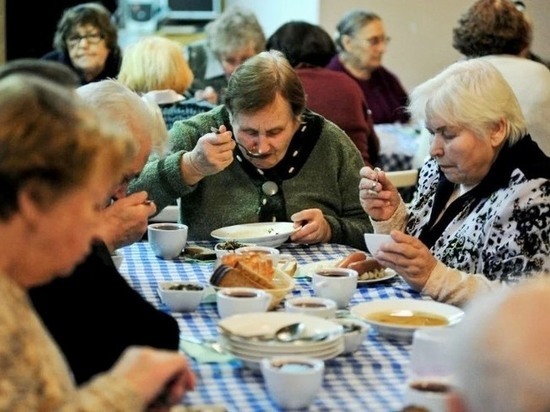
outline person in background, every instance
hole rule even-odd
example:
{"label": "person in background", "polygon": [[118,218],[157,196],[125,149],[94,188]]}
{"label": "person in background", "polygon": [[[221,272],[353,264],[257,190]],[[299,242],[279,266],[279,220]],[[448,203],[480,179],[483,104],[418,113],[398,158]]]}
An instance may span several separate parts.
{"label": "person in background", "polygon": [[417,193],[408,210],[391,182],[383,172],[377,172],[368,167],[361,169],[360,200],[377,233],[390,233],[393,241],[384,244],[375,256],[379,263],[395,270],[416,290],[438,301],[461,305],[481,291],[499,287],[503,284],[514,283],[537,272],[550,272],[550,218],[549,193],[550,161],[526,132],[525,120],[513,91],[498,70],[490,63],[482,59],[471,59],[453,64],[436,76],[416,88],[412,93],[409,109],[414,118],[423,121],[431,135],[430,158],[421,169]]}
{"label": "person in background", "polygon": [[359,183],[358,171],[363,164],[359,151],[344,132],[334,124],[315,113],[305,110],[305,95],[302,84],[292,67],[279,51],[261,52],[238,67],[229,80],[225,104],[187,120],[175,122],[169,134],[171,152],[163,159],[150,159],[139,178],[131,184],[130,190],[147,190],[160,209],[180,196],[180,220],[189,226],[189,240],[209,240],[211,231],[218,228],[241,223],[281,221],[294,221],[298,230],[290,236],[293,242],[308,244],[330,242],[346,244],[365,250],[363,233],[371,230],[369,220],[361,208],[356,190]]}
{"label": "person in background", "polygon": [[194,79],[191,89],[197,98],[206,100],[213,104],[223,103],[228,80],[238,65],[265,49],[265,36],[262,28],[253,12],[240,7],[233,6],[228,8],[216,19],[205,26],[206,39],[189,44],[185,49],[185,55],[194,75]]}
{"label": "person in background", "polygon": [[72,269],[89,251],[91,242],[97,237],[102,205],[114,185],[121,177],[134,149],[130,136],[117,131],[107,122],[102,120],[73,93],[62,87],[33,76],[14,74],[0,80],[0,146],[0,178],[3,200],[0,204],[0,301],[0,362],[2,369],[0,376],[0,410],[18,411],[29,410],[53,411],[68,410],[92,411],[116,409],[128,411],[143,411],[167,388],[166,406],[178,403],[185,392],[193,388],[195,379],[184,357],[177,352],[156,350],[144,347],[129,348],[109,371],[98,376],[88,384],[77,388],[61,353],[39,319],[26,294],[26,290],[70,273]]}
{"label": "person in background", "polygon": [[448,412],[544,412],[550,410],[550,354],[546,344],[550,339],[550,280],[547,276],[525,282],[512,289],[490,293],[474,300],[467,308],[465,316],[455,329],[455,335],[451,342],[450,357],[454,379],[454,391],[448,406]]}
{"label": "person in background", "polygon": [[459,18],[458,25],[453,30],[453,47],[467,58],[483,57],[492,63],[500,71],[512,88],[519,102],[527,123],[527,130],[533,139],[547,155],[550,155],[550,123],[548,119],[550,115],[550,71],[543,65],[522,56],[529,48],[532,36],[532,27],[520,10],[510,0],[478,0]]}
{"label": "person in background", "polygon": [[382,65],[382,59],[390,40],[385,31],[382,19],[374,13],[360,10],[353,10],[344,16],[337,26],[337,33],[335,41],[338,49],[338,54],[332,58],[326,68],[345,73],[357,82],[363,92],[372,112],[372,117],[375,124],[400,122],[406,124],[409,120],[409,115],[406,110],[408,95],[398,78]]}
{"label": "person in background", "polygon": [[358,148],[366,165],[376,165],[379,157],[379,143],[365,98],[359,87],[348,75],[324,68],[336,53],[336,48],[329,34],[319,26],[302,21],[291,21],[280,26],[267,40],[266,48],[279,50],[283,53],[295,70],[303,85],[307,98],[307,107],[311,110],[320,114],[342,128]]}
{"label": "person in background", "polygon": [[85,84],[107,78],[115,78],[119,70],[121,59],[121,52],[118,42],[118,30],[108,9],[97,3],[84,3],[70,8],[66,9],[58,23],[53,42],[54,50],[44,55],[42,59],[57,61],[67,65],[79,75],[81,84]]}
{"label": "person in background", "polygon": [[167,128],[170,129],[175,120],[184,120],[195,115],[212,109],[214,106],[208,102],[190,96],[188,92],[194,77],[192,72],[182,53],[180,44],[167,38],[159,36],[147,36],[128,46],[125,50],[118,79],[124,85],[158,104],[162,112]]}
{"label": "person in background", "polygon": [[522,12],[524,18],[527,22],[529,26],[529,44],[527,48],[521,53],[521,56],[534,61],[540,63],[544,65],[550,70],[550,61],[541,57],[533,52],[531,49],[534,33],[533,21],[530,15],[528,14],[526,4],[522,1],[513,1],[513,3],[518,10]]}
{"label": "person in background", "polygon": [[139,149],[126,171],[122,183],[114,190],[120,198],[103,209],[99,232],[101,240],[97,240],[93,243],[91,252],[74,270],[70,277],[56,279],[47,284],[31,288],[29,295],[37,312],[64,354],[78,384],[89,381],[94,375],[109,369],[124,350],[133,344],[175,350],[179,347],[179,328],[175,318],[157,309],[129,285],[113,264],[110,254],[113,246],[139,240],[146,229],[148,216],[156,211],[155,205],[143,205],[147,193],[138,193],[125,197],[128,176],[139,174],[151,150],[151,146],[162,147],[166,134],[162,118],[156,105],[145,102],[130,90],[114,80],[102,80],[77,89],[78,94],[106,119],[133,137]]}

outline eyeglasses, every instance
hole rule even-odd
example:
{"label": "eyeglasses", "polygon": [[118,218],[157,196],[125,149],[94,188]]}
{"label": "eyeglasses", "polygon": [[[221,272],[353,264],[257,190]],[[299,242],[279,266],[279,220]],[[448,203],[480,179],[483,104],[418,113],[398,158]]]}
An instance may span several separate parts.
{"label": "eyeglasses", "polygon": [[387,36],[374,36],[376,37],[364,38],[357,38],[357,40],[368,43],[371,46],[376,46],[383,43],[383,44],[387,44],[390,42],[391,38]]}
{"label": "eyeglasses", "polygon": [[79,44],[80,44],[81,40],[85,39],[89,44],[97,44],[103,39],[103,35],[99,33],[89,33],[91,34],[79,35],[77,34],[69,36],[67,39],[67,44],[71,47],[73,47]]}

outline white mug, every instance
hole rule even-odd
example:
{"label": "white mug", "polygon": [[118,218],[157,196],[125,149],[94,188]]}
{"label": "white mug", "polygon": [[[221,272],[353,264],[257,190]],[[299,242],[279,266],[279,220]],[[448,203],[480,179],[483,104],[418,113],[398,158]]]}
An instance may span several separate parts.
{"label": "white mug", "polygon": [[179,256],[186,244],[188,233],[188,226],[176,223],[154,223],[148,225],[148,240],[151,247],[156,256],[165,259],[173,259]]}
{"label": "white mug", "polygon": [[320,297],[331,299],[335,301],[339,309],[344,308],[347,306],[357,287],[358,272],[352,269],[344,268],[329,268],[329,269],[316,270],[312,277],[312,284],[315,294]]}
{"label": "white mug", "polygon": [[323,360],[302,356],[289,356],[278,356],[262,359],[260,364],[261,370],[268,392],[275,402],[283,408],[289,408],[294,409],[307,407],[314,402],[315,397],[322,386],[324,375],[324,364]]}
{"label": "white mug", "polygon": [[272,300],[272,295],[261,289],[242,287],[227,287],[219,290],[216,294],[217,310],[221,319],[237,314],[255,312],[266,312]]}

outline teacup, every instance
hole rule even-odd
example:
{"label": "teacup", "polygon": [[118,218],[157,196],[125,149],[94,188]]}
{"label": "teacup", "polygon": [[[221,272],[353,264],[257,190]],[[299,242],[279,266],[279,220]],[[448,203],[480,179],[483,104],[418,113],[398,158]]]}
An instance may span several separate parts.
{"label": "teacup", "polygon": [[333,300],[317,297],[295,297],[285,301],[285,311],[292,313],[302,313],[317,316],[323,318],[331,318],[335,316],[336,310],[336,304]]}
{"label": "teacup", "polygon": [[269,393],[272,398],[280,407],[294,409],[305,408],[311,404],[322,385],[324,374],[324,363],[322,360],[313,358],[289,355],[262,359],[260,366],[263,377]]}
{"label": "teacup", "polygon": [[173,259],[179,256],[186,244],[188,233],[188,226],[176,223],[154,223],[148,225],[148,240],[151,247],[156,256],[165,259]]}
{"label": "teacup", "polygon": [[263,312],[267,311],[272,300],[272,295],[261,289],[242,287],[227,287],[219,290],[216,294],[217,310],[220,318],[225,318],[237,314],[255,312]]}
{"label": "teacup", "polygon": [[315,294],[320,297],[331,299],[335,301],[339,309],[344,308],[348,305],[357,287],[358,272],[352,269],[344,268],[329,268],[315,271],[312,276],[312,284]]}
{"label": "teacup", "polygon": [[278,249],[271,247],[253,245],[255,246],[246,246],[238,248],[235,251],[236,254],[255,253],[257,253],[269,255],[277,255],[281,253]]}

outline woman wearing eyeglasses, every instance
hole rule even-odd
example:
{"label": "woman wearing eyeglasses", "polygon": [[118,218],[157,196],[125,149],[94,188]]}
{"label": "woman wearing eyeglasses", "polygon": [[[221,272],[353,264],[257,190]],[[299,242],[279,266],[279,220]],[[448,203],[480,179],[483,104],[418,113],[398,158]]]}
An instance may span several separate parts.
{"label": "woman wearing eyeglasses", "polygon": [[410,119],[405,109],[408,101],[407,93],[397,77],[392,73],[382,66],[382,58],[390,39],[386,34],[381,18],[372,12],[353,10],[343,17],[337,26],[337,36],[335,40],[339,53],[328,63],[327,68],[347,74],[357,82],[363,91],[371,109],[374,124],[401,122],[406,124]]}
{"label": "woman wearing eyeglasses", "polygon": [[118,74],[121,62],[121,52],[118,42],[117,28],[108,9],[97,3],[84,3],[65,10],[58,24],[54,39],[54,50],[45,55],[42,59],[57,61],[69,66],[80,76],[81,85],[107,78],[115,78]]}

